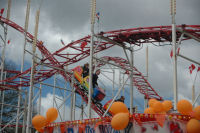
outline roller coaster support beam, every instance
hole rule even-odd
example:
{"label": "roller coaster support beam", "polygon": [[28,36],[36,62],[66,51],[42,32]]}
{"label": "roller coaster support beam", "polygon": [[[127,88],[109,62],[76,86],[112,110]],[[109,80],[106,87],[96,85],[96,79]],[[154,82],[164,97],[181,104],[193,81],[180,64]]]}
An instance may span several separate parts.
{"label": "roller coaster support beam", "polygon": [[[21,74],[24,70],[24,66],[25,52],[27,40],[26,39],[27,35],[26,33],[28,29],[29,16],[30,12],[30,4],[31,0],[27,0],[27,1],[26,16],[24,30],[25,30],[24,37],[24,38],[23,53],[21,65]],[[17,118],[16,121],[15,133],[18,133],[18,127],[19,121],[18,117]],[[21,95],[19,92],[18,99],[18,106],[20,106],[21,100]],[[18,116],[19,116],[20,110],[18,107],[17,112],[17,116]],[[19,89],[21,90],[22,87],[20,85]],[[26,117],[24,115],[23,119],[27,118]],[[22,81],[22,79],[20,79],[20,84]],[[25,115],[25,113],[23,114]]]}
{"label": "roller coaster support beam", "polygon": [[[32,107],[32,101],[31,103],[32,99],[33,88],[34,82],[34,78],[35,64],[36,64],[35,62],[35,58],[36,57],[32,56],[32,65],[31,74],[30,83],[29,96],[28,107],[27,122],[26,132],[28,133],[31,132],[31,121],[30,123],[31,119]],[[34,55],[36,51],[37,39],[38,27],[39,21],[39,17],[40,11],[38,10],[36,14],[36,19],[35,30],[33,44],[32,46],[33,52]]]}
{"label": "roller coaster support beam", "polygon": [[173,93],[174,97],[174,110],[178,109],[177,108],[176,106],[177,104],[178,99],[177,92],[177,56],[176,51],[177,47],[176,40],[176,25],[175,21],[176,7],[176,0],[171,0],[171,9],[172,25],[172,39],[173,55],[173,91],[174,95]]}
{"label": "roller coaster support beam", "polygon": [[25,96],[24,109],[24,113],[23,124],[22,133],[25,133],[26,128],[26,124],[27,112],[27,106],[28,98],[28,94],[26,90],[25,92]]}
{"label": "roller coaster support beam", "polygon": [[[7,36],[8,26],[7,24],[6,27],[4,29],[4,40],[2,39],[4,43],[3,46],[1,54],[1,64],[0,68],[1,66],[1,71],[0,80],[2,81],[4,77],[3,78],[4,73],[4,69],[5,57],[5,51],[7,43],[6,44],[7,40]],[[11,18],[10,17],[11,1],[11,0],[8,0],[7,16],[7,19]],[[2,104],[1,108],[0,119],[0,125],[1,125],[2,121],[3,109],[3,104]],[[0,97],[1,97],[2,103],[4,103],[4,96],[4,91],[0,91]],[[0,126],[0,130],[1,130],[1,126]],[[2,97],[1,95],[3,95]],[[5,78],[6,80],[6,77]],[[3,93],[3,94],[2,94],[1,93]]]}
{"label": "roller coaster support beam", "polygon": [[109,61],[105,61],[101,59],[94,57],[94,59],[98,60],[98,61],[106,63],[120,68],[123,69],[130,71],[132,70],[130,69],[128,69],[123,67],[119,65],[117,65],[113,63],[107,62]]}
{"label": "roller coaster support beam", "polygon": [[[133,86],[134,85],[133,82],[133,69],[132,69],[130,75],[130,110],[131,116],[134,112],[133,111],[133,94],[134,96],[133,89],[134,89]],[[134,55],[133,51],[133,47],[131,47],[131,49],[130,54],[131,52],[130,56],[131,62],[130,60],[131,65],[130,63],[131,68],[133,68],[134,64],[134,57],[133,53]]]}
{"label": "roller coaster support beam", "polygon": [[177,55],[182,58],[192,62],[200,66],[200,63],[189,58],[180,54]]}
{"label": "roller coaster support beam", "polygon": [[131,51],[131,48],[124,45],[126,44],[122,43],[119,43],[113,40],[108,38],[101,35],[97,35],[95,34],[94,36],[101,39],[111,43],[119,46],[125,49],[127,49]]}
{"label": "roller coaster support beam", "polygon": [[91,92],[93,88],[92,82],[93,76],[93,52],[94,54],[93,50],[94,52],[93,48],[95,43],[94,40],[94,25],[95,21],[96,9],[96,0],[91,0],[91,36],[90,40],[91,38],[90,45],[90,57],[89,72],[89,84],[88,99],[88,118],[91,118]]}
{"label": "roller coaster support beam", "polygon": [[[148,45],[146,48],[146,79],[148,82],[148,78],[149,72],[148,67],[149,65],[148,64],[149,60],[148,55],[149,51],[148,50]],[[144,96],[144,108],[145,110],[148,106],[148,98],[147,100],[146,96]],[[148,89],[148,88],[147,87],[147,89]]]}
{"label": "roller coaster support beam", "polygon": [[197,37],[187,32],[182,29],[178,28],[176,28],[176,30],[184,34],[189,37],[190,37],[195,40],[199,42],[200,42],[200,38]]}
{"label": "roller coaster support beam", "polygon": [[72,77],[71,82],[71,91],[72,89],[71,98],[71,105],[70,110],[71,108],[70,113],[70,120],[73,121],[74,117],[73,110],[74,104],[73,97],[75,92],[74,83],[74,77]]}
{"label": "roller coaster support beam", "polygon": [[112,100],[107,109],[103,115],[103,117],[105,117],[108,111],[111,107],[115,100],[117,98],[121,91],[124,87],[124,86],[130,77],[131,76],[130,74],[126,80],[119,89],[118,91]]}

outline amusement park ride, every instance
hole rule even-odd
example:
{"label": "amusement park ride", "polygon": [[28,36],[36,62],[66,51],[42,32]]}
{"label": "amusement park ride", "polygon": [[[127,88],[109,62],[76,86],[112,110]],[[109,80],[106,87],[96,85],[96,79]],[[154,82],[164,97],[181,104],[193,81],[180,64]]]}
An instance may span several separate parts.
{"label": "amusement park ride", "polygon": [[[4,28],[11,27],[25,36],[25,43],[33,43],[33,52],[28,52],[33,55],[32,67],[26,70],[20,69],[23,71],[7,70],[1,66],[1,74],[0,86],[1,94],[5,91],[10,89],[18,91],[20,93],[24,93],[22,89],[24,87],[30,87],[29,94],[28,109],[23,110],[29,113],[23,118],[27,120],[27,127],[25,123],[23,123],[24,133],[26,128],[26,132],[30,132],[31,128],[31,107],[33,98],[29,95],[32,95],[33,87],[35,84],[39,84],[57,74],[61,75],[65,81],[70,83],[72,88],[75,88],[75,93],[79,94],[88,105],[89,112],[91,112],[90,107],[103,119],[107,119],[110,115],[106,109],[98,102],[94,102],[95,96],[91,97],[91,79],[87,80],[87,88],[83,83],[83,79],[81,79],[81,74],[78,69],[70,70],[65,68],[86,58],[90,58],[90,78],[91,76],[93,60],[95,59],[97,63],[95,67],[100,68],[107,64],[109,64],[124,70],[126,75],[130,78],[130,84],[135,86],[140,93],[148,100],[153,98],[163,102],[163,99],[150,84],[146,78],[133,64],[132,57],[128,57],[127,51],[133,52],[132,46],[135,45],[139,46],[143,44],[171,42],[173,43],[174,61],[174,68],[176,71],[176,60],[177,56],[187,59],[188,58],[175,52],[177,48],[178,42],[186,40],[193,39],[200,42],[200,25],[180,25],[176,26],[173,19],[172,26],[163,26],[145,27],[125,29],[103,32],[96,34],[94,32],[94,26],[95,2],[96,1],[92,0],[94,5],[91,15],[91,35],[82,38],[65,45],[60,49],[52,53],[46,48],[44,43],[37,39],[37,28],[35,31],[35,35],[33,35],[27,31],[27,21],[24,28],[9,19],[9,15],[5,19],[2,15],[0,18],[0,23]],[[94,54],[109,49],[117,45],[123,49],[127,58],[105,56],[100,58],[93,57]],[[16,120],[16,132],[19,125],[19,116],[23,116],[18,110]],[[3,73],[10,73],[14,76],[7,78],[3,78]],[[34,49],[38,49],[43,57],[38,57],[35,53]],[[177,90],[175,89],[174,92],[174,103],[177,103]],[[133,102],[130,101],[130,112],[133,116]],[[2,131],[11,124],[1,125],[0,131]],[[106,94],[101,90],[99,90],[104,96],[97,100],[101,101]],[[73,49],[74,53],[66,53],[69,49]],[[31,9],[29,3],[27,5],[27,11]],[[176,88],[176,73],[174,79],[175,88]],[[99,41],[94,41],[93,37],[99,38]],[[117,93],[112,102],[114,102],[119,93]],[[150,120],[155,119],[151,116],[148,116]],[[133,93],[130,88],[130,98]],[[175,16],[172,10],[172,19]],[[192,60],[191,61],[199,65],[199,63]],[[3,51],[0,56],[3,58]],[[1,65],[4,63],[4,58],[1,63]],[[149,121],[140,119],[143,122]],[[56,125],[56,122],[49,127]],[[89,47],[89,43],[94,44]],[[76,115],[72,111],[73,117]],[[186,115],[184,119],[189,119]],[[82,47],[83,42],[86,46]],[[45,69],[40,68],[44,65]],[[134,117],[138,116],[140,114],[136,114]],[[58,124],[62,124],[65,122],[57,123]],[[78,71],[78,75],[74,73]],[[38,20],[39,18],[39,11],[38,13]],[[90,120],[90,114],[88,114]],[[72,124],[74,119],[72,118]],[[77,123],[81,123],[79,120]],[[176,105],[174,109],[176,110]]]}

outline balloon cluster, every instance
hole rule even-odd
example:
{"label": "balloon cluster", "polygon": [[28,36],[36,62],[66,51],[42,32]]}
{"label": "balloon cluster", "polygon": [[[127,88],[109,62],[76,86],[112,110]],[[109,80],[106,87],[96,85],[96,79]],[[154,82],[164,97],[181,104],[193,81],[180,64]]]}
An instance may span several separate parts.
{"label": "balloon cluster", "polygon": [[189,115],[193,118],[189,120],[186,127],[187,129],[187,133],[199,133],[200,131],[200,121],[199,123],[200,117],[200,106],[198,106],[193,109],[193,107],[191,103],[189,101],[185,100],[182,100],[178,101],[177,105],[177,109],[180,114],[185,115]]}
{"label": "balloon cluster", "polygon": [[167,100],[166,100],[162,102],[158,101],[155,99],[150,99],[148,103],[149,107],[150,108],[146,108],[144,111],[145,114],[166,114],[173,106],[171,101]]}
{"label": "balloon cluster", "polygon": [[58,116],[58,112],[56,108],[49,108],[46,113],[46,117],[42,116],[43,115],[38,115],[34,116],[32,120],[32,124],[37,131],[40,132],[44,132],[44,127],[48,125],[50,123],[56,120]]}
{"label": "balloon cluster", "polygon": [[111,125],[113,129],[114,128],[116,130],[121,130],[127,127],[127,126],[129,122],[129,113],[128,109],[124,103],[120,102],[114,102],[111,107],[110,110],[112,110],[112,113],[113,117],[111,121]]}

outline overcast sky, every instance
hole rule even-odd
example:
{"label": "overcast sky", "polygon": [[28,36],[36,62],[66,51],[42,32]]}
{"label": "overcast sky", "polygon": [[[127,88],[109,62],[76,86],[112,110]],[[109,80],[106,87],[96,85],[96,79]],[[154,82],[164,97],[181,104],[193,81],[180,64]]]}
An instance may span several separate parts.
{"label": "overcast sky", "polygon": [[[60,41],[61,37],[67,44],[73,40],[77,40],[89,34],[90,34],[90,0],[43,0],[41,7],[38,38],[46,43],[44,44],[52,53],[62,47]],[[170,25],[171,21],[170,10],[170,0],[97,0],[97,12],[100,12],[100,17],[99,30],[96,24],[95,30],[106,31],[130,28],[154,26],[166,25]],[[153,88],[162,96],[168,100],[172,95],[172,70],[172,61],[169,55],[171,48],[170,46],[161,47],[157,47],[147,44],[149,47],[149,81]],[[200,0],[177,0],[177,5],[176,24],[200,25],[200,15],[199,17],[200,9]],[[178,80],[179,96],[191,99],[191,89],[195,73],[190,76],[188,68],[191,63],[180,58],[178,60]],[[11,45],[7,46],[6,55],[7,59],[14,61],[18,66],[21,59],[23,40],[23,36],[9,27],[8,38],[11,39]],[[11,18],[10,19],[19,25],[24,27],[26,5],[26,0],[12,0]],[[186,41],[182,43],[181,49],[181,53],[188,57],[200,62],[200,46],[198,42],[194,41]],[[135,65],[145,76],[145,52],[146,44],[143,49],[135,53]],[[36,10],[40,7],[41,0],[31,0],[31,10],[29,26],[29,32],[33,33]],[[114,47],[99,54],[99,56],[105,55],[110,56],[118,56],[125,57],[122,48]],[[7,8],[7,0],[0,0],[0,8]],[[199,73],[197,77],[196,88],[198,94],[200,91],[200,85],[198,84],[200,80]],[[30,56],[26,56],[27,63],[30,63]],[[2,27],[1,29],[1,35],[2,33]]]}

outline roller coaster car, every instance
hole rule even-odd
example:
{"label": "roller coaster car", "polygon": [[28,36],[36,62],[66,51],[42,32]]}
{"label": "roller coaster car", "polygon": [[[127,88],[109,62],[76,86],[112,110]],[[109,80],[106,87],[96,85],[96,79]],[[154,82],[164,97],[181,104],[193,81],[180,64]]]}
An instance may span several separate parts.
{"label": "roller coaster car", "polygon": [[[73,69],[74,73],[74,76],[79,83],[80,83],[84,90],[84,91],[88,92],[89,88],[89,76],[87,76],[84,78],[82,78],[82,74],[83,70],[81,66],[78,66]],[[93,98],[95,102],[99,102],[103,100],[105,96],[105,91],[101,88],[97,86],[95,86],[92,91],[92,98]]]}
{"label": "roller coaster car", "polygon": [[[112,99],[108,101],[103,107],[106,111],[112,101]],[[111,109],[110,109],[108,111],[112,116],[113,114]]]}

